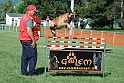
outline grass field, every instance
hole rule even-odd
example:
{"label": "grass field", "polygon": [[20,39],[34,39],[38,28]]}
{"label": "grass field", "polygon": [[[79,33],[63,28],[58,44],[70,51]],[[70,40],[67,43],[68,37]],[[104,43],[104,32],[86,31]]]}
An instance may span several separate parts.
{"label": "grass field", "polygon": [[41,37],[37,42],[38,46],[38,60],[36,69],[36,73],[39,75],[35,77],[31,77],[21,76],[20,73],[20,65],[21,49],[21,45],[18,39],[18,33],[14,32],[0,32],[0,82],[3,83],[124,83],[124,59],[124,46],[111,45],[107,45],[108,48],[113,48],[114,50],[110,52],[108,52],[106,57],[105,72],[105,78],[103,78],[101,77],[101,73],[80,73],[72,72],[74,73],[60,72],[47,72],[47,76],[45,78],[44,73],[44,64],[45,50],[44,48],[40,48],[41,45],[45,45],[45,37]]}

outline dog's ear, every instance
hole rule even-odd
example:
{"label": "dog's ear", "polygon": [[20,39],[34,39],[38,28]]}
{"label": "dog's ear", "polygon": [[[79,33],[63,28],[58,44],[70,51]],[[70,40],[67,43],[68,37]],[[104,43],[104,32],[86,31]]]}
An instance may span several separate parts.
{"label": "dog's ear", "polygon": [[69,16],[71,13],[72,12],[69,12]]}
{"label": "dog's ear", "polygon": [[72,12],[69,10],[69,12],[68,10],[69,16]]}

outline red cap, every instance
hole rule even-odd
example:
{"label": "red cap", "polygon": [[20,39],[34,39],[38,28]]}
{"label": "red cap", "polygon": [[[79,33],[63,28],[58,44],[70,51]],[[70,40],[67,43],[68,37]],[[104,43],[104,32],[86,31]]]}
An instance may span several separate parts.
{"label": "red cap", "polygon": [[39,11],[37,9],[36,11],[36,6],[34,5],[28,5],[27,8],[29,10],[33,10],[37,12]]}

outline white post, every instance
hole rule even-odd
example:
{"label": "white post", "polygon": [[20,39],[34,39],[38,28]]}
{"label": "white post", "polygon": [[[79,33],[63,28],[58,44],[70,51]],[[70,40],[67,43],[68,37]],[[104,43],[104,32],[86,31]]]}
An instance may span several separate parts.
{"label": "white post", "polygon": [[90,38],[92,38],[92,31],[91,29]]}
{"label": "white post", "polygon": [[3,23],[2,25],[2,32],[3,30]]}
{"label": "white post", "polygon": [[9,33],[10,31],[11,25],[9,25]]}
{"label": "white post", "polygon": [[5,25],[5,31],[7,31],[7,25]]}
{"label": "white post", "polygon": [[16,33],[18,28],[16,24]]}
{"label": "white post", "polygon": [[115,35],[116,33],[114,31],[113,40],[113,44],[114,46]]}
{"label": "white post", "polygon": [[[72,36],[73,34],[72,30],[73,32],[73,26],[74,28],[73,23],[71,20],[71,26],[72,24],[69,35]],[[74,12],[74,0],[71,0],[71,11]]]}
{"label": "white post", "polygon": [[80,30],[81,32],[81,39],[82,37],[82,30]]}
{"label": "white post", "polygon": [[[102,39],[103,36],[103,32],[102,30],[101,37]],[[101,41],[102,43],[102,40]]]}
{"label": "white post", "polygon": [[74,12],[74,0],[71,0],[71,11]]}
{"label": "white post", "polygon": [[66,28],[65,30],[65,38],[66,36]]}
{"label": "white post", "polygon": [[102,30],[101,37],[102,39],[103,36],[103,32]]}
{"label": "white post", "polygon": [[14,25],[12,26],[13,28],[13,32],[14,30]]}

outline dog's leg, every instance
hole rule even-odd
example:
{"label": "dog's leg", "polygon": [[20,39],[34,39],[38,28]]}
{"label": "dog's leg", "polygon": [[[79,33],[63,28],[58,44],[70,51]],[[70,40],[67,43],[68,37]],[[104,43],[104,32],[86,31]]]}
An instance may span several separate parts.
{"label": "dog's leg", "polygon": [[54,37],[56,37],[56,33],[55,30],[51,30],[52,33]]}
{"label": "dog's leg", "polygon": [[[53,36],[54,37],[56,37],[56,31],[55,33],[56,28],[55,25],[53,26],[51,26],[50,29]],[[54,39],[55,41],[55,38]]]}
{"label": "dog's leg", "polygon": [[[52,33],[54,37],[56,37],[56,34],[55,29],[50,31],[52,32]],[[53,39],[55,40],[55,38]]]}
{"label": "dog's leg", "polygon": [[70,30],[72,26],[70,26],[72,25],[67,23],[66,26],[67,24],[67,30]]}

